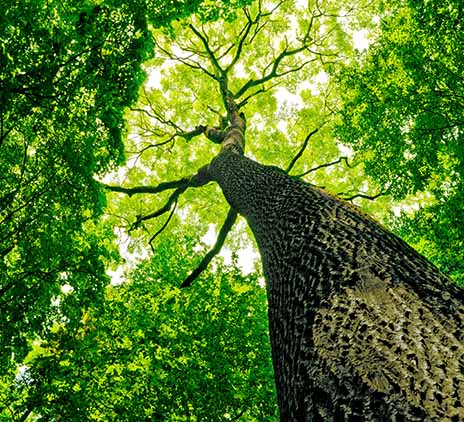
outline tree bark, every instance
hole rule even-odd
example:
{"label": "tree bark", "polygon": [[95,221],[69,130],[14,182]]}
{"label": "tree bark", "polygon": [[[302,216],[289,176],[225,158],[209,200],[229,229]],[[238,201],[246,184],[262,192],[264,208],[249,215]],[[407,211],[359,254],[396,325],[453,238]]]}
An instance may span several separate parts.
{"label": "tree bark", "polygon": [[230,149],[224,148],[209,166],[209,174],[220,186],[229,204],[246,218],[257,241],[267,282],[270,333],[281,421],[464,421],[464,296],[462,291],[432,265],[404,242],[349,205],[275,168],[259,164]]}

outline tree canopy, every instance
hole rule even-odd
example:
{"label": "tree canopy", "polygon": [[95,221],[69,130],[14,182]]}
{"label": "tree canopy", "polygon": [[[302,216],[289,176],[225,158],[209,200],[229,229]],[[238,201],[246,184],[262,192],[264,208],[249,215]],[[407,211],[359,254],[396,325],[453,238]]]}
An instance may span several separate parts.
{"label": "tree canopy", "polygon": [[423,193],[424,205],[415,215],[404,215],[402,221],[396,223],[398,232],[438,265],[462,283],[463,207],[463,110],[462,93],[463,59],[460,47],[462,43],[462,4],[454,1],[440,2],[425,2],[393,3],[393,9],[387,12],[381,22],[380,36],[364,55],[341,71],[343,105],[341,114],[343,118],[336,131],[343,142],[353,146],[359,157],[365,164],[366,173],[370,175],[396,198],[403,198],[409,194]]}
{"label": "tree canopy", "polygon": [[73,326],[79,323],[81,308],[101,299],[102,288],[108,283],[104,266],[112,253],[103,240],[108,237],[103,226],[97,229],[96,224],[106,202],[102,190],[92,177],[123,161],[123,110],[137,97],[137,89],[144,77],[139,64],[151,54],[151,42],[142,10],[124,3],[94,5],[90,3],[32,2],[7,2],[1,22],[1,99],[0,103],[1,195],[1,306],[2,345],[0,353],[3,364],[7,364],[14,355],[14,362],[21,362],[28,350],[28,340],[46,331],[57,310],[52,303],[63,285],[72,286],[75,292],[71,300],[77,302],[69,307],[63,302],[60,310]]}
{"label": "tree canopy", "polygon": [[[203,136],[206,127],[225,128],[227,91],[247,117],[247,154],[353,202],[394,230],[461,284],[464,279],[462,256],[464,221],[462,122],[463,109],[462,6],[459,1],[373,2],[225,0],[221,2],[137,0],[72,1],[6,0],[0,24],[0,342],[0,420],[220,420],[277,420],[267,336],[265,296],[257,272],[241,275],[237,262],[255,246],[244,224],[229,211],[216,186],[207,185],[194,190],[197,171],[217,154],[213,133]],[[231,266],[213,261],[214,269],[203,271],[191,293],[177,289],[195,268],[203,269],[220,248],[229,230],[225,251],[233,255]],[[108,270],[125,265],[119,254],[142,262],[127,266],[122,286],[109,286]],[[219,234],[218,247],[210,252],[201,240],[208,233]],[[356,49],[356,35],[367,34],[372,41],[367,50]],[[102,181],[118,188],[108,193]],[[388,210],[403,209],[399,218]],[[145,191],[127,190],[145,186]]]}

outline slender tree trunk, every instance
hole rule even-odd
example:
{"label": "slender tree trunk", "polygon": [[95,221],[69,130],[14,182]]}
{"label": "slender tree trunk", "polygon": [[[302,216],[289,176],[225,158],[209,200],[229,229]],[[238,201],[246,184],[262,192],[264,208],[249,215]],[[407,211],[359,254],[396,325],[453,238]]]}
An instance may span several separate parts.
{"label": "slender tree trunk", "polygon": [[259,246],[268,290],[270,333],[281,421],[464,421],[464,305],[463,291],[453,284],[430,263],[402,241],[359,213],[355,208],[274,168],[261,165],[225,147],[209,166],[209,174],[221,187],[228,202],[247,219]]}

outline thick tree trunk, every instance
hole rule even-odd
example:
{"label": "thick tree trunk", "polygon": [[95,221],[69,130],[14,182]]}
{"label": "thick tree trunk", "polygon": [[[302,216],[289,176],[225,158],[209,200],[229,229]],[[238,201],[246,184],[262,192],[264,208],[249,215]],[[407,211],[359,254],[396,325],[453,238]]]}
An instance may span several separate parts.
{"label": "thick tree trunk", "polygon": [[209,174],[221,187],[228,202],[246,218],[256,238],[260,250],[268,290],[270,332],[281,421],[464,421],[464,305],[463,291],[453,284],[432,265],[402,241],[359,213],[356,209],[272,167],[263,166],[235,152],[224,149],[209,166]]}

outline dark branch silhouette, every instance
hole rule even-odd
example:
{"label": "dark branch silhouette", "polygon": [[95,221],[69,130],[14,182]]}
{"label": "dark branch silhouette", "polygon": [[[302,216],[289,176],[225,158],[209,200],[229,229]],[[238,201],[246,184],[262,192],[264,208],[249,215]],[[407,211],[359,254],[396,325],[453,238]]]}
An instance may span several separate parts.
{"label": "dark branch silhouette", "polygon": [[300,178],[305,176],[308,174],[323,168],[335,165],[340,163],[345,160],[345,163],[348,168],[352,168],[352,166],[350,166],[348,162],[348,158],[343,156],[344,157],[341,157],[335,161],[328,163],[327,163],[314,167],[307,171],[296,176]]}
{"label": "dark branch silhouette", "polygon": [[213,73],[209,71],[196,60],[191,59],[194,55],[198,55],[198,53],[192,53],[188,58],[178,56],[164,48],[161,44],[157,43],[157,48],[169,58],[169,59],[177,61],[192,69],[198,70],[209,76],[211,78],[216,81],[219,81],[219,78]]}
{"label": "dark branch silhouette", "polygon": [[230,208],[226,218],[220,230],[215,244],[211,250],[207,253],[199,264],[183,282],[181,285],[181,288],[189,287],[194,280],[205,270],[211,261],[221,250],[226,238],[228,234],[232,228],[237,218],[237,212],[231,208]]}
{"label": "dark branch silhouette", "polygon": [[267,87],[263,85],[257,90],[248,95],[237,104],[237,106],[239,109],[246,105],[250,99],[262,93],[264,93],[270,91],[274,88],[280,85],[280,82],[277,82]]}
{"label": "dark branch silhouette", "polygon": [[307,135],[300,149],[291,161],[285,171],[287,173],[289,173],[294,166],[305,150],[311,137],[318,132],[319,128],[316,128]]}
{"label": "dark branch silhouette", "polygon": [[250,79],[235,93],[234,98],[239,98],[247,92],[250,88],[261,85],[267,82],[272,79],[279,78],[288,74],[299,71],[305,66],[311,62],[317,60],[316,58],[312,58],[300,64],[290,68],[280,73],[278,71],[280,65],[284,58],[288,57],[293,56],[307,49],[306,45],[301,46],[301,47],[291,50],[286,49],[281,52],[273,62],[271,69],[267,74],[258,79]]}
{"label": "dark branch silhouette", "polygon": [[173,189],[183,189],[184,191],[189,187],[201,187],[210,181],[206,176],[206,173],[202,167],[197,174],[177,180],[168,182],[163,182],[155,186],[138,186],[127,188],[120,186],[108,185],[104,185],[105,189],[112,191],[126,194],[130,197],[135,194],[147,193],[152,194],[156,194]]}
{"label": "dark branch silhouette", "polygon": [[155,253],[155,250],[152,242],[153,242],[158,235],[161,234],[168,225],[174,213],[177,206],[178,196],[174,199],[174,204],[169,215],[167,219],[163,225],[151,238],[149,242],[151,248],[153,253]]}
{"label": "dark branch silhouette", "polygon": [[379,194],[370,195],[363,193],[358,193],[351,196],[344,196],[343,192],[336,194],[338,195],[342,198],[347,201],[351,201],[357,198],[361,198],[369,200],[374,200],[382,196],[385,196],[389,194],[389,190],[385,190],[378,193]]}
{"label": "dark branch silhouette", "polygon": [[226,73],[219,63],[214,53],[211,49],[208,41],[205,35],[204,35],[199,31],[191,24],[190,23],[189,27],[196,36],[200,39],[211,62],[218,72],[220,76],[224,75]]}
{"label": "dark branch silhouette", "polygon": [[177,203],[178,198],[188,187],[182,187],[175,190],[169,197],[164,206],[157,210],[152,213],[145,215],[137,215],[136,220],[132,225],[131,230],[136,229],[140,227],[142,222],[159,217],[170,210],[173,204]]}

